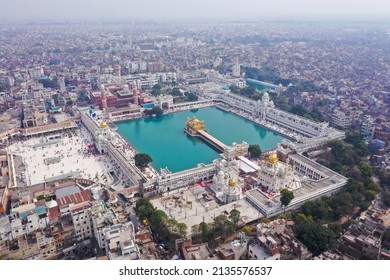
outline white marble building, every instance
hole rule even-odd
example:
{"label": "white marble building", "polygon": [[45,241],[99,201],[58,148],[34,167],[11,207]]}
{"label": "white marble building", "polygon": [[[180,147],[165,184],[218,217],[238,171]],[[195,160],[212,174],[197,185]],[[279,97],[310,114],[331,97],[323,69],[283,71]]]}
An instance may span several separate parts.
{"label": "white marble building", "polygon": [[212,191],[215,193],[218,200],[224,204],[227,204],[238,200],[242,198],[242,188],[244,184],[243,179],[239,175],[239,171],[238,164],[236,160],[231,160],[227,161],[224,159],[214,162],[215,168],[216,166],[215,174],[213,177],[213,183],[211,186]]}

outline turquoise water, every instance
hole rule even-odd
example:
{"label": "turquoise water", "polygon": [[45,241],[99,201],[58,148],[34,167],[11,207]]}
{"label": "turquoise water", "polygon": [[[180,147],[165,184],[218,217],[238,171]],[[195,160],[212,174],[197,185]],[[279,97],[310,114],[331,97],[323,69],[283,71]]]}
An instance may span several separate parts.
{"label": "turquoise water", "polygon": [[202,162],[206,164],[211,163],[213,159],[218,158],[219,152],[215,150],[200,139],[189,136],[183,132],[188,117],[196,116],[199,119],[205,121],[205,126],[209,133],[227,145],[231,145],[234,142],[240,143],[244,140],[250,144],[259,144],[262,150],[273,148],[285,138],[283,136],[236,115],[213,107],[199,109],[179,112],[158,118],[141,119],[125,121],[116,123],[119,133],[133,146],[139,151],[150,155],[153,159],[153,166],[158,169],[168,167],[171,172],[176,172],[191,168]]}

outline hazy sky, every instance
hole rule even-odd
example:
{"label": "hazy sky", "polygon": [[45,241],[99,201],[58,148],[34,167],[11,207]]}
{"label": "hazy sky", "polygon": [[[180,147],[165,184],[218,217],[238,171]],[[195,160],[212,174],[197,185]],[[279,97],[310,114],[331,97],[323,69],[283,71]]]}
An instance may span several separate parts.
{"label": "hazy sky", "polygon": [[354,19],[371,17],[372,18],[390,19],[390,0],[135,0],[6,0],[0,0],[0,20],[22,21],[41,20],[104,20],[165,19],[179,20],[186,19],[248,19],[252,20],[289,18],[308,18],[312,19],[332,17]]}

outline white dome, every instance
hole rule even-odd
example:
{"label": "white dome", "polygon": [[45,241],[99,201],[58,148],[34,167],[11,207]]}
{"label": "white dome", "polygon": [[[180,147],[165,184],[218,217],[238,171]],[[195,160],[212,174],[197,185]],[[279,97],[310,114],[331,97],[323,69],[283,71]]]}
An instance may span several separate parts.
{"label": "white dome", "polygon": [[51,201],[46,202],[46,207],[49,208],[53,208],[58,206],[57,202],[55,200],[51,200]]}
{"label": "white dome", "polygon": [[218,173],[218,177],[224,177],[224,173],[221,169]]}

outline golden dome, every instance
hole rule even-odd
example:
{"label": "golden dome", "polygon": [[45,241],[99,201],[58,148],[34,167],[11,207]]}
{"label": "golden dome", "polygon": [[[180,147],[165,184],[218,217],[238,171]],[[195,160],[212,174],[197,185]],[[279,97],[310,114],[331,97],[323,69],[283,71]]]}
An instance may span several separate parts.
{"label": "golden dome", "polygon": [[100,125],[100,128],[107,128],[108,125],[107,124],[105,121],[102,121]]}
{"label": "golden dome", "polygon": [[234,187],[236,184],[236,180],[234,178],[230,178],[228,182],[229,186]]}
{"label": "golden dome", "polygon": [[278,162],[278,157],[276,152],[272,152],[268,157],[268,161],[271,163],[275,163]]}

